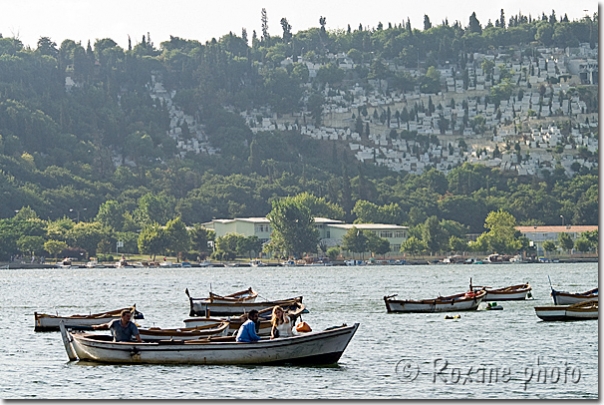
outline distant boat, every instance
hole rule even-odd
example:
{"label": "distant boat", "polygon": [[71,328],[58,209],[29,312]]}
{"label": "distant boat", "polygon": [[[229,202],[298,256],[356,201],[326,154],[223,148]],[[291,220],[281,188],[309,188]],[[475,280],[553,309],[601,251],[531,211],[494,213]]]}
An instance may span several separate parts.
{"label": "distant boat", "polygon": [[67,327],[86,326],[98,325],[109,322],[115,319],[120,319],[120,313],[125,309],[133,310],[134,314],[133,318],[138,319],[145,319],[142,313],[136,310],[136,305],[133,306],[94,314],[84,315],[79,315],[63,316],[46,314],[34,312],[35,322],[35,326],[34,331],[38,332],[59,331],[59,325],[62,321]]}
{"label": "distant boat", "polygon": [[551,288],[551,294],[554,305],[564,305],[573,304],[588,300],[598,300],[598,287],[584,292],[577,292],[573,293],[565,291],[561,291]]}
{"label": "distant boat", "polygon": [[124,255],[115,265],[116,268],[133,268],[134,266],[128,263]]}
{"label": "distant boat", "polygon": [[566,321],[589,320],[598,320],[598,301],[584,301],[567,306],[565,305],[559,305],[535,307],[536,316],[545,321]]}
{"label": "distant boat", "polygon": [[113,342],[113,338],[109,335],[70,333],[62,323],[60,327],[64,345],[70,360],[82,360],[111,363],[141,364],[145,363],[156,364],[253,365],[325,365],[337,363],[360,325],[356,323],[351,326],[344,325],[331,327],[324,330],[301,333],[292,337],[272,339],[264,338],[257,342],[247,343],[235,342],[235,336],[213,337],[198,340],[141,342]]}
{"label": "distant boat", "polygon": [[413,300],[401,300],[393,299],[397,294],[383,297],[384,299],[388,313],[423,313],[442,312],[465,311],[476,310],[486,295],[486,290],[479,290],[475,292],[471,291],[443,297],[441,296],[433,299]]}
{"label": "distant boat", "polygon": [[185,293],[189,299],[190,305],[190,316],[231,316],[235,315],[237,316],[248,312],[253,309],[260,310],[274,305],[288,306],[293,304],[298,301],[302,302],[303,297],[301,296],[279,300],[272,301],[254,302],[239,301],[233,302],[216,302],[209,297],[205,298],[194,298],[190,296],[188,289],[185,289]]}
{"label": "distant boat", "polygon": [[86,268],[105,268],[105,266],[97,261],[98,260],[91,260],[86,263]]}
{"label": "distant boat", "polygon": [[320,260],[318,261],[304,264],[306,265],[304,266],[332,266],[333,264],[332,262]]}
{"label": "distant boat", "polygon": [[73,267],[71,258],[66,257],[61,261],[56,263],[56,267],[61,268],[71,268]]}
{"label": "distant boat", "polygon": [[524,300],[532,297],[531,293],[532,289],[531,285],[527,283],[500,288],[494,288],[486,286],[472,286],[472,279],[470,279],[470,291],[476,291],[479,289],[483,289],[488,292],[483,301],[501,301]]}

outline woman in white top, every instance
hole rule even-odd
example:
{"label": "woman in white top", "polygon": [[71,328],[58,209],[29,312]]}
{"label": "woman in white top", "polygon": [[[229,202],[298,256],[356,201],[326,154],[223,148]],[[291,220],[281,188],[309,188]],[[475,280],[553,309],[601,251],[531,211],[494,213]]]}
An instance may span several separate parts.
{"label": "woman in white top", "polygon": [[283,309],[279,306],[275,306],[272,311],[271,324],[272,325],[271,332],[271,339],[278,338],[289,337],[294,336],[292,329],[293,327],[293,323],[288,315],[286,315]]}

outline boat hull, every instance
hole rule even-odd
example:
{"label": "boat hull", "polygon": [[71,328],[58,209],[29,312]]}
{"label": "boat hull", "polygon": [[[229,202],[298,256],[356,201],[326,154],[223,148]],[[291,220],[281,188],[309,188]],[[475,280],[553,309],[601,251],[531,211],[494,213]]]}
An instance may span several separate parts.
{"label": "boat hull", "polygon": [[265,339],[255,343],[221,342],[161,342],[145,343],[115,342],[99,340],[90,334],[70,334],[71,345],[78,359],[106,363],[135,364],[196,364],[219,365],[275,365],[292,364],[323,365],[337,363],[358,328],[359,323],[350,326],[343,326],[319,332],[312,332],[281,339]]}
{"label": "boat hull", "polygon": [[529,294],[532,290],[532,287],[528,284],[523,285],[515,286],[505,288],[497,289],[486,289],[487,293],[483,301],[502,301],[525,300],[528,298]]}
{"label": "boat hull", "polygon": [[597,302],[589,301],[585,301],[580,303],[566,306],[556,305],[558,306],[553,306],[535,307],[536,316],[545,321],[568,321],[591,320],[598,320],[598,307]]}
{"label": "boat hull", "polygon": [[484,302],[493,301],[504,301],[525,300],[531,297],[530,293],[533,289],[529,283],[519,284],[501,288],[495,288],[483,286],[473,286],[470,282],[470,290],[477,292],[481,289],[484,289],[487,293],[483,300]]}
{"label": "boat hull", "polygon": [[535,307],[535,312],[537,316],[541,319],[545,321],[555,321],[566,320],[566,307],[556,306],[550,306],[546,307]]}
{"label": "boat hull", "polygon": [[559,291],[552,289],[551,295],[554,305],[570,305],[589,300],[590,301],[598,301],[598,296],[597,289],[589,291],[582,293],[572,293],[563,291]]}
{"label": "boat hull", "polygon": [[[60,331],[60,323],[63,322],[66,327],[75,327],[80,326],[84,327],[89,326],[98,325],[109,322],[116,319],[120,319],[120,313],[122,309],[119,310],[109,311],[105,313],[96,314],[87,316],[83,315],[61,316],[46,314],[34,312],[35,322],[34,332],[39,332]],[[144,319],[143,314],[137,311],[134,317],[136,319]],[[127,310],[131,308],[123,308]]]}
{"label": "boat hull", "polygon": [[469,311],[476,310],[486,295],[485,291],[481,291],[471,298],[466,298],[464,294],[459,294],[448,297],[441,297],[431,300],[395,300],[390,297],[384,297],[388,313],[423,313],[446,312]]}
{"label": "boat hull", "polygon": [[484,301],[506,301],[527,300],[527,292],[505,293],[495,293],[487,291],[487,294],[483,300]]}
{"label": "boat hull", "polygon": [[291,298],[283,300],[259,302],[238,302],[234,303],[214,302],[209,300],[190,298],[190,311],[189,316],[204,316],[207,314],[211,316],[235,316],[244,314],[254,309],[259,311],[268,307],[272,307],[277,305],[285,307],[288,306],[293,305],[297,302],[302,302],[302,296],[294,298]]}
{"label": "boat hull", "polygon": [[66,327],[83,326],[89,326],[98,325],[109,322],[115,319],[120,319],[120,316],[115,316],[91,319],[83,318],[60,317],[44,314],[38,314],[35,320],[35,326],[34,331],[38,332],[59,331],[59,326],[61,322],[64,322]]}

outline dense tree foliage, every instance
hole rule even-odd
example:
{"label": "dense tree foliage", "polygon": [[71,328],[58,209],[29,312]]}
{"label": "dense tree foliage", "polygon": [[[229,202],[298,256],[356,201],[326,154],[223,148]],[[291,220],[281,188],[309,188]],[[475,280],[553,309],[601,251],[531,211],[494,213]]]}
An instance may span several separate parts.
{"label": "dense tree foliage", "polygon": [[[268,215],[276,200],[305,193],[304,213],[360,223],[379,222],[422,228],[415,236],[437,251],[463,247],[458,235],[450,229],[438,236],[446,221],[454,221],[473,234],[493,230],[484,226],[488,213],[506,210],[520,224],[557,224],[561,214],[571,224],[598,224],[598,170],[581,169],[571,180],[559,165],[537,176],[512,176],[482,165],[465,163],[445,175],[432,168],[419,175],[391,172],[385,168],[357,161],[346,143],[315,140],[301,134],[292,121],[286,129],[254,133],[238,112],[269,107],[275,115],[304,111],[303,119],[319,125],[325,105],[325,84],[334,92],[351,83],[386,83],[391,90],[412,90],[416,85],[426,92],[438,92],[438,72],[435,68],[446,61],[463,71],[471,54],[497,48],[507,52],[522,44],[532,49],[542,46],[566,47],[588,42],[595,47],[598,24],[597,15],[572,22],[565,18],[535,19],[517,13],[505,21],[503,10],[500,22],[485,26],[473,12],[466,27],[460,23],[436,25],[425,15],[423,31],[406,24],[389,24],[378,29],[327,30],[325,16],[317,27],[294,33],[286,17],[281,19],[283,36],[271,37],[266,30],[258,37],[230,33],[203,43],[174,36],[157,46],[146,36],[125,50],[109,37],[84,44],[67,39],[60,44],[42,36],[34,49],[25,46],[16,38],[0,38],[0,260],[19,254],[60,254],[66,246],[83,248],[89,255],[110,251],[117,241],[123,241],[125,251],[158,254],[191,250],[202,255],[207,252],[208,235],[190,233],[188,244],[181,225],[172,222],[171,232],[179,228],[178,237],[165,235],[164,226],[177,218],[188,227],[219,218]],[[179,153],[176,140],[168,135],[171,123],[170,106],[148,90],[160,80],[176,106],[199,121],[210,144],[220,151],[216,154]],[[435,140],[403,129],[410,115],[419,111],[386,111],[382,118],[399,124],[398,137],[427,144]],[[345,53],[358,67],[344,71],[328,54]],[[385,60],[425,72],[416,77],[386,68]],[[509,83],[504,81],[490,90],[494,101],[508,95]],[[313,78],[303,60],[323,64]],[[309,245],[285,248],[295,254],[315,250]],[[183,139],[193,136],[186,122],[178,122]],[[359,111],[356,119],[367,137],[362,117],[369,117],[368,111]],[[269,16],[264,10],[263,23],[267,30]]]}

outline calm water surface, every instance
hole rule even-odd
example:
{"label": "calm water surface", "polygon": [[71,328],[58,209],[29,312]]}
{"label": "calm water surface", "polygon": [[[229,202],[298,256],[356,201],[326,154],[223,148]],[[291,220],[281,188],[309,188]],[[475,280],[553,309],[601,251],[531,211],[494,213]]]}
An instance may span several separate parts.
{"label": "calm water surface", "polygon": [[[0,272],[0,331],[3,343],[0,347],[0,398],[103,399],[297,398],[302,399],[325,398],[441,398],[598,398],[598,321],[544,323],[536,317],[533,306],[550,304],[548,274],[556,288],[574,291],[588,290],[599,284],[597,263],[583,264],[536,264],[278,268],[5,270]],[[359,321],[361,326],[336,367],[104,365],[68,361],[59,332],[34,333],[34,311],[64,315],[97,312],[135,304],[145,315],[142,326],[181,327],[189,309],[184,289],[188,287],[193,297],[206,296],[211,286],[214,292],[226,294],[252,286],[267,300],[302,295],[310,313],[302,317],[315,329]],[[529,281],[533,286],[534,301],[501,303],[503,311],[462,312],[459,320],[445,320],[443,314],[387,314],[382,296],[397,293],[400,298],[420,299],[466,291],[471,276],[476,285],[504,286]]]}

